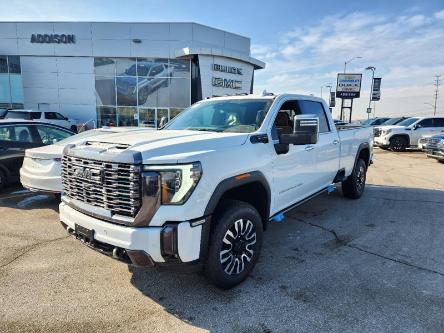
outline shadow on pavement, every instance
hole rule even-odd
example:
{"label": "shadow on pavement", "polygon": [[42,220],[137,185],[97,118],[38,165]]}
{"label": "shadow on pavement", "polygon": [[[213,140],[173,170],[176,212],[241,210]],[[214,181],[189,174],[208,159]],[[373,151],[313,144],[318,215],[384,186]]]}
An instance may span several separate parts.
{"label": "shadow on pavement", "polygon": [[444,300],[444,191],[367,185],[366,192],[360,200],[351,200],[342,197],[340,191],[319,197],[288,213],[284,222],[271,224],[265,235],[261,257],[251,276],[244,283],[229,291],[221,291],[210,285],[202,274],[190,273],[178,273],[173,270],[145,269],[129,266],[133,286],[146,296],[154,300],[178,318],[194,326],[212,331],[259,332],[310,331],[328,330],[333,331],[379,331],[396,330],[405,331],[440,330],[444,325],[442,314]]}

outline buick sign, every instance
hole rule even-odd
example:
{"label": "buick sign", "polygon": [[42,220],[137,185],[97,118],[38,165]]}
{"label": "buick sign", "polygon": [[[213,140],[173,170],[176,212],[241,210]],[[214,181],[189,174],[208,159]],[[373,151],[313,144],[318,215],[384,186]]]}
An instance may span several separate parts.
{"label": "buick sign", "polygon": [[50,43],[65,44],[75,44],[75,35],[73,34],[32,34],[31,39],[31,43],[45,43],[52,44]]}

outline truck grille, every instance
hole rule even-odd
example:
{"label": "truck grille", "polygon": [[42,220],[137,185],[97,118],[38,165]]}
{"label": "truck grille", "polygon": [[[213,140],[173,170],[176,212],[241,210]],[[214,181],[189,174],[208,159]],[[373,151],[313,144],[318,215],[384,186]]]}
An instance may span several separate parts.
{"label": "truck grille", "polygon": [[62,159],[62,181],[64,193],[66,196],[94,206],[103,208],[111,212],[112,215],[116,214],[134,218],[139,210],[141,203],[141,190],[140,167],[135,165],[96,161],[64,155]]}

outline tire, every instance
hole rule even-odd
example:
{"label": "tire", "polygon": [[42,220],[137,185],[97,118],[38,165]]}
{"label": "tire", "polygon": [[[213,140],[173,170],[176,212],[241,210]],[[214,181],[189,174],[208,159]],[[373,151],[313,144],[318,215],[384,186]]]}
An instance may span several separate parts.
{"label": "tire", "polygon": [[366,178],[367,166],[363,159],[359,159],[356,164],[354,169],[352,173],[346,180],[342,182],[342,189],[344,196],[349,197],[347,198],[357,199],[361,197],[364,191]]}
{"label": "tire", "polygon": [[223,289],[228,289],[233,287],[244,281],[253,269],[258,259],[261,248],[263,236],[263,226],[261,217],[255,208],[249,204],[240,201],[230,200],[225,202],[219,212],[215,214],[214,225],[210,238],[208,254],[205,265],[205,273],[208,279],[217,287]]}
{"label": "tire", "polygon": [[406,138],[402,136],[395,136],[390,140],[390,144],[389,147],[392,151],[399,152],[404,152],[408,146],[408,142]]}
{"label": "tire", "polygon": [[6,186],[7,182],[7,180],[5,174],[1,169],[0,171],[0,190],[1,190]]}

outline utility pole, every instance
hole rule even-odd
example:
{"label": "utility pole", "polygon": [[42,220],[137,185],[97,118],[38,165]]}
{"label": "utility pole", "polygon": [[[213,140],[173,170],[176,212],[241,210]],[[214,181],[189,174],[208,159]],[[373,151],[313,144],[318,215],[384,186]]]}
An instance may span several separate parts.
{"label": "utility pole", "polygon": [[[371,109],[371,105],[373,89],[374,75],[374,73],[376,69],[374,66],[370,66],[366,68],[366,70],[370,70],[372,71],[372,75],[371,86],[369,100],[368,109]],[[370,117],[370,113],[366,113],[368,114],[368,120]]]}
{"label": "utility pole", "polygon": [[439,92],[440,80],[441,75],[435,75],[435,86],[434,103],[434,116],[436,116],[437,104],[437,100]]}

